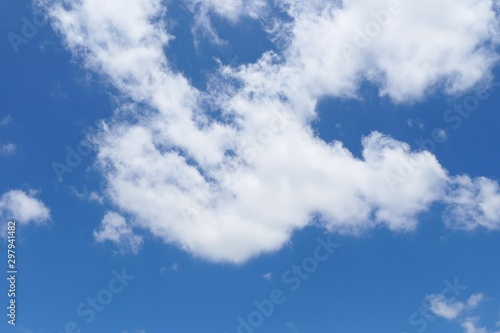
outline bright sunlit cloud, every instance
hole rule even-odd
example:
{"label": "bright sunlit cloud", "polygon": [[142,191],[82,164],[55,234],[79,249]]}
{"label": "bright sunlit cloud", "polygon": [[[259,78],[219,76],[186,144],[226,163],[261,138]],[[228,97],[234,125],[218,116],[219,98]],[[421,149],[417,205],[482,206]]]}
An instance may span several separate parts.
{"label": "bright sunlit cloud", "polygon": [[[450,174],[432,153],[412,150],[408,144],[376,131],[362,138],[362,158],[355,157],[341,142],[326,142],[312,133],[311,123],[316,117],[318,99],[327,96],[339,98],[358,98],[361,85],[367,82],[377,87],[380,95],[389,97],[395,103],[416,102],[437,91],[452,95],[468,91],[482,80],[491,78],[491,70],[497,59],[497,18],[491,1],[446,0],[400,1],[279,1],[275,4],[286,18],[271,17],[271,11],[261,2],[251,5],[244,1],[187,1],[196,18],[193,33],[203,32],[217,42],[218,35],[209,19],[212,14],[234,22],[243,16],[261,20],[279,50],[264,52],[257,62],[237,65],[222,64],[214,75],[212,85],[205,91],[197,90],[184,75],[173,70],[164,51],[174,37],[167,29],[168,9],[159,0],[106,1],[45,1],[54,26],[67,47],[85,67],[98,73],[117,88],[124,103],[111,119],[103,120],[92,140],[98,152],[97,166],[106,183],[106,197],[118,211],[131,217],[127,221],[117,213],[108,213],[95,235],[97,241],[124,243],[136,251],[142,240],[133,234],[133,228],[145,229],[166,242],[176,244],[193,255],[213,261],[241,263],[260,254],[279,250],[294,233],[315,221],[331,232],[355,234],[380,226],[396,231],[414,231],[418,225],[419,214],[428,211],[434,203],[446,204],[443,220],[449,227],[470,230],[479,227],[496,230],[500,224],[498,183],[490,179]],[[209,110],[220,110],[221,117],[209,116]]]}

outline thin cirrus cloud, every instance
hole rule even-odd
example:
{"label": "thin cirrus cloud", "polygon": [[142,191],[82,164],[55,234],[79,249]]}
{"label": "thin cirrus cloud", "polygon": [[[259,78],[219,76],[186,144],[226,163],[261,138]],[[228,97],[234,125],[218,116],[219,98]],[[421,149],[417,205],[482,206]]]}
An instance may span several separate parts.
{"label": "thin cirrus cloud", "polygon": [[[206,15],[218,15],[234,22],[244,15],[261,20],[279,50],[265,52],[257,62],[238,66],[220,65],[207,91],[196,90],[183,75],[171,69],[164,51],[173,37],[166,29],[168,11],[160,0],[131,0],[126,3],[116,0],[51,1],[41,0],[67,48],[88,68],[106,77],[129,102],[117,109],[114,117],[103,121],[92,139],[98,152],[97,165],[106,183],[105,194],[116,210],[127,216],[114,231],[113,240],[121,240],[120,231],[129,236],[132,228],[142,228],[196,256],[218,262],[242,263],[258,254],[279,250],[290,238],[291,234],[318,219],[331,232],[356,233],[381,225],[395,231],[412,231],[418,224],[418,216],[436,202],[445,203],[444,219],[448,226],[469,230],[480,226],[495,230],[500,229],[500,211],[493,206],[500,198],[498,184],[493,180],[450,175],[432,153],[412,150],[408,145],[376,131],[361,139],[363,145],[362,158],[356,158],[339,142],[326,142],[314,135],[310,125],[316,116],[316,102],[321,96],[356,97],[361,83],[368,81],[379,87],[380,94],[402,103],[424,99],[427,94],[436,90],[453,95],[473,88],[480,80],[491,76],[491,68],[498,58],[495,52],[497,16],[492,1],[447,0],[436,3],[430,0],[394,2],[354,0],[339,2],[318,0],[307,2],[287,0],[276,1],[272,9],[263,6],[251,11],[245,1],[211,1],[206,4]],[[357,35],[383,16],[380,31],[361,43]],[[95,237],[103,240],[110,223],[108,214]],[[272,13],[279,9],[289,17],[284,21]],[[209,116],[209,109],[220,110],[221,117]],[[211,25],[201,22],[197,28],[214,29]]]}

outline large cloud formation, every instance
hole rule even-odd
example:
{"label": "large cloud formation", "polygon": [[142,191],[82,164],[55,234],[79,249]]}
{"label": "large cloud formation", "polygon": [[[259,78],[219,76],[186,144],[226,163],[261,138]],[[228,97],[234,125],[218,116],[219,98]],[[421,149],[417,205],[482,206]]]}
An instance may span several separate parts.
{"label": "large cloud formation", "polygon": [[[448,94],[457,94],[472,88],[481,80],[488,77],[499,56],[493,51],[498,44],[496,4],[489,0],[397,1],[366,0],[326,1],[278,0],[272,3],[237,0],[186,1],[195,16],[196,29],[207,29],[207,36],[217,37],[209,19],[212,14],[235,22],[243,16],[259,19],[279,50],[265,52],[257,62],[238,66],[221,66],[207,92],[195,89],[184,76],[172,70],[164,51],[173,37],[165,29],[169,9],[159,0],[80,0],[42,1],[69,50],[88,68],[104,76],[119,92],[124,102],[113,118],[103,122],[93,139],[98,151],[98,167],[107,183],[106,194],[116,209],[130,217],[128,228],[120,217],[120,228],[114,228],[112,240],[131,239],[131,227],[145,229],[169,243],[175,243],[194,255],[214,261],[241,263],[259,254],[277,250],[290,239],[292,232],[315,222],[332,232],[355,233],[381,225],[396,231],[414,230],[418,223],[418,215],[437,201],[447,204],[444,217],[448,226],[466,229],[482,226],[491,229],[500,229],[499,186],[491,179],[450,176],[431,153],[411,150],[407,145],[377,131],[362,139],[362,158],[356,158],[339,142],[326,142],[314,135],[310,125],[316,116],[316,101],[325,96],[344,98],[356,97],[361,83],[368,81],[378,86],[380,93],[400,103],[420,100],[437,89]],[[116,235],[117,230],[126,230],[126,238]],[[209,116],[215,109],[221,116]],[[100,235],[110,226],[103,225]]]}

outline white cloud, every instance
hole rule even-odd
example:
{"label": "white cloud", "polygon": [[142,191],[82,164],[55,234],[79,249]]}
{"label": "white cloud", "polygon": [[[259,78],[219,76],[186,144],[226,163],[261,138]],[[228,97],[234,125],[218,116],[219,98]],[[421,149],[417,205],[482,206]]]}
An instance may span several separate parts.
{"label": "white cloud", "polygon": [[447,140],[448,138],[448,132],[447,134],[446,130],[439,128],[440,129],[436,129],[435,132],[436,139],[434,139],[438,142],[443,142]]}
{"label": "white cloud", "polygon": [[[451,204],[446,216],[487,217],[488,222],[468,221],[490,229],[500,223],[496,204],[498,184],[490,180],[470,180],[471,186],[450,175],[431,153],[412,151],[408,145],[376,131],[362,139],[362,158],[356,158],[339,142],[326,142],[314,136],[309,123],[316,117],[316,99],[325,96],[356,96],[360,81],[367,80],[379,86],[382,93],[399,102],[423,98],[428,91],[443,82],[446,92],[456,93],[470,88],[489,73],[496,56],[486,45],[495,35],[491,29],[496,19],[489,1],[460,0],[405,2],[403,12],[393,16],[390,25],[347,60],[339,45],[354,38],[358,28],[374,20],[369,12],[387,9],[386,1],[350,0],[342,4],[318,0],[305,2],[283,0],[279,2],[294,20],[276,25],[271,37],[285,47],[277,54],[267,51],[257,63],[236,67],[222,66],[207,92],[196,91],[185,77],[172,71],[162,51],[171,38],[163,27],[165,11],[160,0],[107,1],[83,0],[51,3],[49,12],[67,47],[90,69],[104,76],[131,102],[118,109],[114,118],[102,123],[94,141],[98,149],[98,166],[107,184],[106,199],[131,218],[129,222],[116,213],[107,213],[95,239],[127,243],[136,250],[142,240],[133,235],[132,227],[144,228],[167,242],[177,244],[190,253],[210,260],[241,263],[259,254],[278,250],[289,240],[292,232],[310,224],[314,217],[320,217],[322,225],[330,231],[355,233],[381,225],[396,231],[415,231],[419,215],[437,201]],[[223,17],[235,21],[248,9],[244,2],[214,0],[204,4]],[[483,215],[455,209],[459,200],[465,200]],[[222,111],[222,119],[211,119],[206,112],[207,106]],[[482,196],[461,193],[482,182]],[[391,179],[395,175],[404,179],[395,186]]]}
{"label": "white cloud", "polygon": [[294,20],[294,24],[283,26],[290,31],[284,34],[290,46],[286,54],[287,66],[301,71],[302,86],[316,96],[327,94],[352,94],[356,92],[359,81],[367,80],[380,86],[381,95],[387,95],[397,101],[420,99],[431,89],[441,85],[451,94],[469,89],[483,77],[489,75],[491,67],[499,58],[489,43],[497,44],[495,28],[498,24],[492,1],[449,0],[436,2],[429,0],[420,1],[346,0],[342,2],[316,1],[283,0]]}
{"label": "white cloud", "polygon": [[21,224],[27,224],[29,223],[40,224],[49,220],[50,218],[50,210],[41,201],[36,198],[36,192],[32,190],[27,192],[19,190],[10,190],[2,195],[0,198],[0,217],[4,220],[14,219]]}
{"label": "white cloud", "polygon": [[471,295],[469,299],[465,303],[451,299],[446,298],[443,294],[439,294],[429,295],[425,297],[430,304],[430,310],[436,315],[444,318],[448,320],[452,320],[456,319],[465,311],[473,309],[477,307],[481,303],[484,298],[484,295],[480,293]]}
{"label": "white cloud", "polygon": [[463,303],[459,302],[455,302],[447,299],[444,295],[439,294],[437,295],[433,295],[427,296],[427,299],[430,303],[430,310],[436,315],[444,318],[448,320],[452,320],[457,318],[461,314],[465,307]]}
{"label": "white cloud", "polygon": [[412,128],[417,128],[421,130],[425,129],[425,125],[424,124],[421,120],[417,119],[408,119],[407,122],[408,126]]}
{"label": "white cloud", "polygon": [[487,328],[478,326],[481,317],[473,317],[469,315],[471,311],[479,306],[485,297],[483,293],[477,293],[470,296],[466,302],[457,301],[455,298],[449,299],[442,294],[427,295],[426,298],[429,303],[429,308],[435,315],[460,324],[463,329],[464,333],[500,333],[500,331],[487,329]]}
{"label": "white cloud", "polygon": [[7,126],[11,121],[12,120],[11,115],[7,115],[0,118],[0,126]]}
{"label": "white cloud", "polygon": [[500,189],[498,183],[486,178],[482,178],[472,179],[466,175],[453,178],[446,201],[449,205],[445,217],[445,222],[452,228],[468,230],[472,230],[478,227],[482,227],[493,230],[500,230]]}
{"label": "white cloud", "polygon": [[[5,144],[0,144],[0,155],[8,155],[12,154],[16,151],[18,147],[16,144],[12,143],[3,143]],[[9,125],[11,123],[12,119],[11,115],[7,115],[0,117],[0,127],[5,127]]]}
{"label": "white cloud", "polygon": [[72,193],[78,198],[82,200],[86,200],[92,202],[96,202],[100,204],[103,204],[104,200],[103,196],[98,193],[94,191],[92,191],[88,192],[85,188],[82,192],[79,192],[76,188],[72,188]]}
{"label": "white cloud", "polygon": [[273,273],[269,272],[262,275],[262,277],[266,280],[271,280],[272,278],[272,274]]}
{"label": "white cloud", "polygon": [[470,296],[466,303],[466,306],[471,309],[476,308],[484,299],[484,294],[480,293],[476,294],[474,294]]}
{"label": "white cloud", "polygon": [[233,22],[237,21],[240,17],[244,16],[257,17],[267,6],[266,1],[262,0],[208,0],[184,0],[194,12],[196,7],[201,7],[203,11],[214,13],[219,16],[227,19]]}
{"label": "white cloud", "polygon": [[[179,264],[176,262],[174,262],[170,267],[171,270],[175,272],[177,272],[179,269]],[[163,267],[160,269],[160,273],[162,274],[166,274],[164,273],[166,272],[168,268],[167,267]]]}
{"label": "white cloud", "polygon": [[194,23],[191,30],[194,37],[195,45],[197,47],[200,37],[206,37],[208,40],[217,45],[224,45],[228,42],[220,38],[212,23],[212,14],[226,19],[234,24],[243,16],[248,16],[254,18],[258,18],[264,15],[267,11],[267,1],[263,0],[254,0],[250,1],[244,0],[185,0],[190,10],[194,15]]}
{"label": "white cloud", "polygon": [[0,155],[9,155],[13,153],[14,153],[17,148],[17,146],[16,145],[12,143],[10,143],[6,144],[0,145]]}
{"label": "white cloud", "polygon": [[464,329],[465,333],[486,333],[490,332],[485,328],[483,327],[477,327],[477,324],[479,320],[478,318],[466,318],[461,324],[462,328]]}
{"label": "white cloud", "polygon": [[96,192],[94,191],[93,191],[88,194],[88,200],[98,202],[102,204],[104,199],[103,198],[103,197]]}
{"label": "white cloud", "polygon": [[109,212],[105,214],[99,229],[94,231],[94,236],[97,242],[102,243],[108,241],[112,242],[119,246],[123,250],[130,250],[136,253],[142,243],[142,238],[139,236],[134,234],[131,226],[127,224],[127,222],[124,217],[114,212]]}

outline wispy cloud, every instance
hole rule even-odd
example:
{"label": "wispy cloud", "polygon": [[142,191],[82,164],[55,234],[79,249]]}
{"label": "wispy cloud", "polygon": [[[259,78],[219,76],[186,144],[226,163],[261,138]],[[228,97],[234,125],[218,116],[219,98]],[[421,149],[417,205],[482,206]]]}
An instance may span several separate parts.
{"label": "wispy cloud", "polygon": [[286,324],[286,326],[289,332],[292,333],[300,333],[299,329],[298,328],[293,322],[289,321]]}
{"label": "wispy cloud", "polygon": [[9,143],[5,144],[0,144],[0,155],[9,155],[14,153],[17,149],[17,145],[12,143]]}
{"label": "wispy cloud", "polygon": [[425,129],[425,125],[424,124],[421,120],[417,119],[408,119],[407,122],[408,126],[412,128],[417,128],[422,130]]}
{"label": "wispy cloud", "polygon": [[5,126],[9,125],[12,119],[11,115],[5,115],[7,116],[0,117],[0,126]]}
{"label": "wispy cloud", "polygon": [[500,188],[498,183],[490,179],[482,177],[476,179],[472,179],[467,176],[460,176],[455,178],[450,182],[449,193],[444,200],[448,203],[448,208],[446,209],[444,218],[446,223],[450,228],[466,230],[473,230],[479,227],[483,227],[492,230],[500,230]]}

